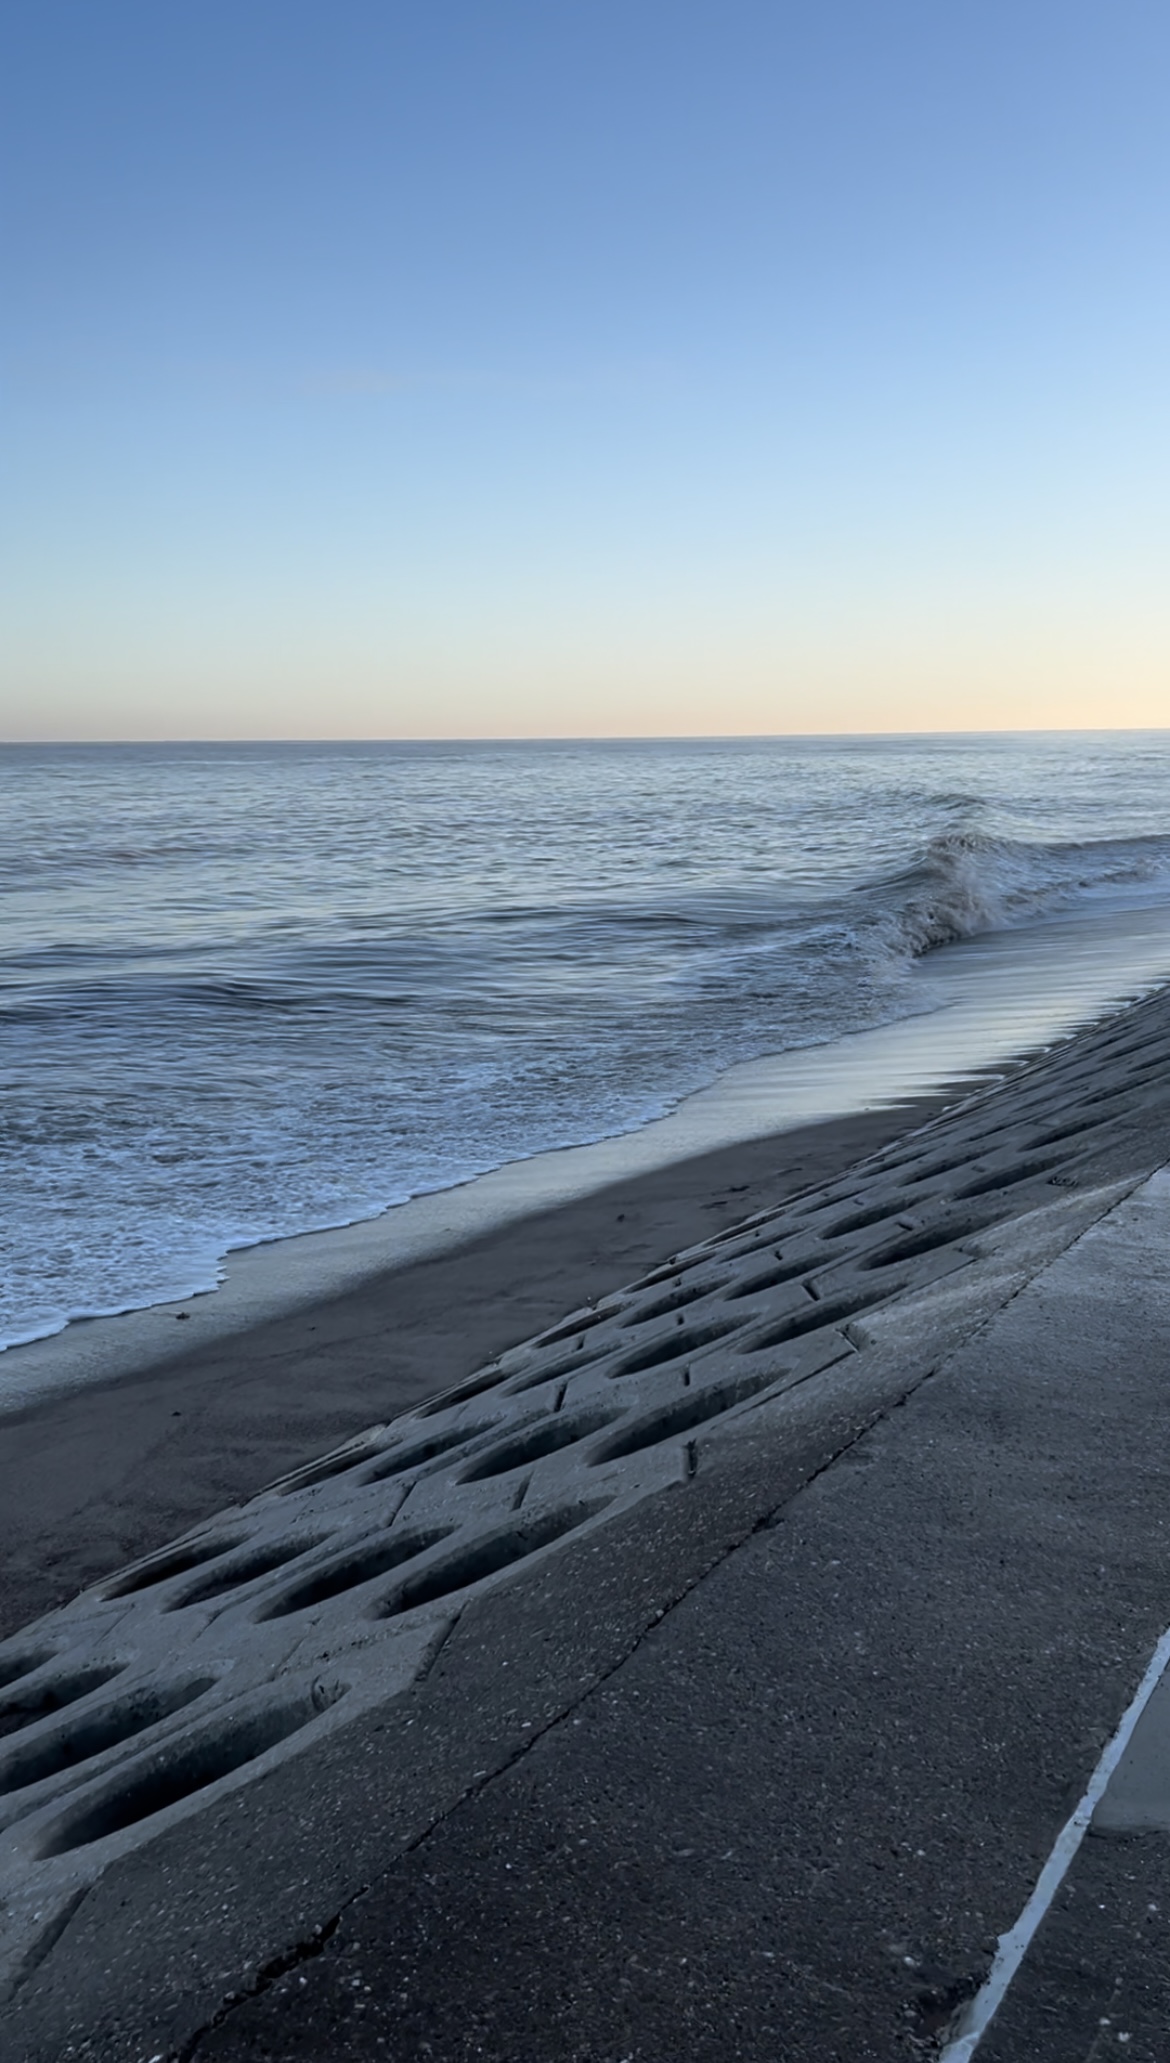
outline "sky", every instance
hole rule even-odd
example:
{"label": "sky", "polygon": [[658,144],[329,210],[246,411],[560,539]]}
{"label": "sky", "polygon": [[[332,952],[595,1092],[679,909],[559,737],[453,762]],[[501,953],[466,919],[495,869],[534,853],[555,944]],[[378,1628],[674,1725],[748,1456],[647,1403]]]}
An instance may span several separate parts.
{"label": "sky", "polygon": [[9,0],[0,34],[0,738],[653,736],[1170,725],[1170,264],[1170,10],[1150,0],[410,0]]}

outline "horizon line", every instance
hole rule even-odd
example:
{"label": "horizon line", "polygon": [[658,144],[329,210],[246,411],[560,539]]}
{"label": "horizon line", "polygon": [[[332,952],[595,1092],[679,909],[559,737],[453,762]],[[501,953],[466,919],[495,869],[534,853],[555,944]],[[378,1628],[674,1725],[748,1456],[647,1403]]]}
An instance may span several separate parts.
{"label": "horizon line", "polygon": [[1170,736],[1170,725],[1072,725],[969,728],[748,732],[685,732],[550,734],[528,733],[471,733],[456,735],[323,734],[310,736],[278,736],[274,735],[77,738],[0,738],[0,750],[45,749],[112,749],[120,747],[353,746],[582,745],[630,745],[695,743],[832,742],[936,738],[994,738],[1088,736]]}

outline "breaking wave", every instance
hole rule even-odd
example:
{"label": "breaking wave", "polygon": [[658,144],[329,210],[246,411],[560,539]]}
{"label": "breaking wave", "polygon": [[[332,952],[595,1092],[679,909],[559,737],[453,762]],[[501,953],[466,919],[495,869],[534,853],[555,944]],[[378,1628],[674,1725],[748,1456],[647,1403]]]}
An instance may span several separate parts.
{"label": "breaking wave", "polygon": [[879,950],[899,962],[986,932],[1020,928],[1083,902],[1120,894],[1170,894],[1170,838],[1159,836],[1077,843],[1035,843],[961,829],[935,836],[912,864],[859,894],[873,905],[866,915]]}

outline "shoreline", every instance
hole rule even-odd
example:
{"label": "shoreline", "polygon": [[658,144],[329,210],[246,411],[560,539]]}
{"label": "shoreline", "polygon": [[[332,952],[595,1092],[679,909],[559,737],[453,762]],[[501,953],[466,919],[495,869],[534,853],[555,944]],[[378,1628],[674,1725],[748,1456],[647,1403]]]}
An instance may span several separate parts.
{"label": "shoreline", "polygon": [[741,1063],[667,1113],[629,1132],[512,1161],[445,1188],[418,1194],[369,1217],[334,1226],[259,1241],[227,1251],[223,1279],[216,1287],[107,1314],[74,1318],[59,1330],[0,1350],[0,1424],[55,1395],[144,1373],[165,1361],[186,1357],[190,1342],[170,1329],[178,1321],[194,1325],[207,1348],[346,1295],[358,1294],[384,1276],[428,1263],[537,1217],[683,1166],[806,1131],[918,1105],[934,1107],[1001,1078],[1030,1057],[1028,1052],[966,1068],[924,1063],[913,1018],[827,1043]]}
{"label": "shoreline", "polygon": [[57,1330],[0,1349],[0,1421],[50,1393],[119,1378],[187,1353],[173,1326],[183,1312],[209,1343],[362,1286],[386,1270],[415,1264],[506,1225],[670,1164],[785,1132],[942,1094],[954,1097],[964,1080],[990,1081],[1160,988],[1170,977],[1170,910],[1106,912],[975,937],[934,951],[918,964],[922,1009],[829,1041],[737,1063],[659,1117],[596,1141],[537,1153],[334,1227],[265,1238],[230,1249],[222,1257],[223,1277],[218,1286],[104,1315],[76,1317]]}

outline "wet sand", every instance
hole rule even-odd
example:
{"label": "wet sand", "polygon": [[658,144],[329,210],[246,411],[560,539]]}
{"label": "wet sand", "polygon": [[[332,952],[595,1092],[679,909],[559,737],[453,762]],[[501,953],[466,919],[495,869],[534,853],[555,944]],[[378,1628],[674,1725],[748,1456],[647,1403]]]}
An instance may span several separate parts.
{"label": "wet sand", "polygon": [[490,1358],[722,1227],[833,1175],[967,1093],[961,1084],[947,1093],[751,1140],[659,1168],[498,1228],[460,1247],[370,1277],[356,1288],[201,1345],[201,1302],[189,1305],[190,1348],[174,1357],[174,1313],[158,1314],[168,1336],[156,1362],[120,1380],[94,1382],[0,1418],[0,1638],[79,1591],[373,1421],[388,1418],[462,1379]]}

